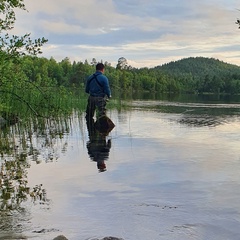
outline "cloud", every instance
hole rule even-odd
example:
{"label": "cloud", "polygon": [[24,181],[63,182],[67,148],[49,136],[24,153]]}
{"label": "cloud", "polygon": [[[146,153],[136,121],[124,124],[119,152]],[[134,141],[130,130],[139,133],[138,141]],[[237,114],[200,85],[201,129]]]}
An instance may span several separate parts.
{"label": "cloud", "polygon": [[184,0],[161,1],[155,0],[131,0],[130,2],[126,0],[119,1],[115,0],[98,0],[79,1],[55,0],[49,1],[25,0],[26,6],[29,12],[18,12],[15,32],[20,33],[31,32],[34,37],[38,37],[43,36],[49,39],[49,45],[44,46],[44,56],[52,56],[58,58],[69,56],[70,58],[75,60],[79,59],[80,53],[85,60],[93,57],[103,59],[112,62],[117,62],[118,58],[123,56],[127,58],[136,66],[153,66],[159,61],[158,65],[162,63],[190,56],[221,56],[223,60],[238,63],[240,62],[237,58],[239,49],[238,44],[240,40],[240,33],[235,23],[236,19],[240,14],[236,9],[238,6],[235,0],[223,1],[225,0],[202,0],[201,2],[194,0],[190,1]]}

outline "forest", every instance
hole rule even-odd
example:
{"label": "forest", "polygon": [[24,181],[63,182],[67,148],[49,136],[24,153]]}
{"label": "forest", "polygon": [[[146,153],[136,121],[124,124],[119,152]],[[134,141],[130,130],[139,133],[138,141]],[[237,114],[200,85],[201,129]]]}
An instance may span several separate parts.
{"label": "forest", "polygon": [[[152,68],[133,68],[127,64],[127,59],[120,57],[116,67],[112,67],[110,63],[104,62],[106,69],[105,73],[109,80],[111,87],[124,91],[145,91],[168,92],[203,93],[213,93],[236,94],[240,94],[240,66],[225,63],[217,59],[201,57],[191,57],[168,63]],[[71,63],[67,57],[58,63],[54,58],[49,59],[43,58],[25,56],[21,58],[20,66],[26,78],[34,82],[41,82],[47,85],[51,83],[58,86],[83,88],[87,77],[95,71],[95,66],[98,61],[94,58],[91,63],[86,62],[75,62]]]}
{"label": "forest", "polygon": [[[72,97],[76,93],[83,98],[87,97],[84,90],[86,78],[95,71],[95,66],[98,60],[94,59],[89,64],[87,60],[83,62],[72,62],[67,57],[58,63],[53,57],[49,59],[37,56],[24,55],[17,58],[17,60],[12,60],[4,63],[5,67],[2,66],[1,90],[1,100],[0,105],[4,111],[9,108],[14,112],[14,106],[20,106],[15,104],[16,100],[22,104],[22,109],[26,108],[24,115],[29,111],[37,115],[41,115],[39,109],[47,109],[46,115],[52,114],[60,109],[71,109],[72,105],[67,106],[67,102],[72,101]],[[197,57],[191,57],[168,63],[152,68],[134,68],[128,65],[126,58],[120,57],[116,67],[111,66],[109,62],[102,62],[106,65],[105,74],[108,77],[113,94],[113,98],[121,97],[121,93],[131,93],[143,91],[157,93],[180,93],[203,94],[207,93],[222,94],[229,94],[233,95],[240,94],[240,67],[235,65],[229,64],[213,58]],[[16,112],[20,108],[17,107]]]}

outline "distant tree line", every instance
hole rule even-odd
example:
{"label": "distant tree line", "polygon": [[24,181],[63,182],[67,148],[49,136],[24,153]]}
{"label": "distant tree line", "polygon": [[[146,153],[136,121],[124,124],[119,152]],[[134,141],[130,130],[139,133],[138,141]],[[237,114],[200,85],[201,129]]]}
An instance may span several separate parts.
{"label": "distant tree line", "polygon": [[[123,91],[141,91],[164,92],[208,93],[219,93],[240,94],[240,67],[211,58],[197,57],[195,58],[191,57],[152,68],[134,68],[128,65],[127,60],[122,56],[118,61],[117,66],[113,67],[110,63],[101,61],[106,65],[106,69],[105,73],[109,80],[111,87]],[[58,62],[52,58],[49,59],[32,56],[25,56],[21,58],[21,68],[28,79],[33,82],[41,83],[41,85],[47,85],[50,83],[57,86],[72,87],[84,87],[86,78],[95,71],[95,66],[98,61],[94,58],[89,64],[87,60],[83,62],[74,62],[72,64],[68,58],[63,59],[62,61]]]}

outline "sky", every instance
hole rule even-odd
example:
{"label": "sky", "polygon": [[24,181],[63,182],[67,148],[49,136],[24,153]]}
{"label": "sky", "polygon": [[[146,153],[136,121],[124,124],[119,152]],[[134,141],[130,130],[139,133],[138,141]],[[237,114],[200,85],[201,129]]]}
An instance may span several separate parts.
{"label": "sky", "polygon": [[240,30],[235,22],[240,16],[240,2],[235,0],[120,0],[24,0],[25,5],[28,11],[17,11],[17,19],[13,33],[20,35],[31,33],[32,38],[44,37],[48,39],[48,43],[44,45],[42,57],[52,57],[58,61],[68,57],[71,62],[88,60],[89,64],[94,57],[97,61],[109,62],[115,67],[119,58],[123,57],[127,59],[128,64],[137,68],[158,66],[169,62],[191,57],[204,57],[215,58],[225,62],[240,65]]}

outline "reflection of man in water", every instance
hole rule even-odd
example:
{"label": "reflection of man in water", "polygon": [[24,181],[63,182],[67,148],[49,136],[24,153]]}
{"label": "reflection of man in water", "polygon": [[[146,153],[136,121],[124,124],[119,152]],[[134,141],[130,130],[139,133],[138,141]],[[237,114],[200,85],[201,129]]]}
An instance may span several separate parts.
{"label": "reflection of man in water", "polygon": [[89,142],[88,140],[87,147],[89,156],[93,161],[97,162],[97,167],[99,170],[99,172],[103,172],[106,171],[106,167],[105,160],[107,160],[108,159],[111,146],[111,140],[106,140],[106,134],[104,134],[97,130],[96,125],[93,119],[89,119],[91,120],[87,120],[87,125],[89,137]]}

